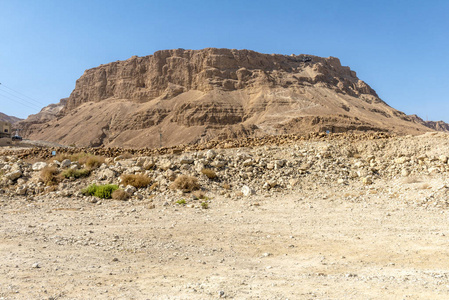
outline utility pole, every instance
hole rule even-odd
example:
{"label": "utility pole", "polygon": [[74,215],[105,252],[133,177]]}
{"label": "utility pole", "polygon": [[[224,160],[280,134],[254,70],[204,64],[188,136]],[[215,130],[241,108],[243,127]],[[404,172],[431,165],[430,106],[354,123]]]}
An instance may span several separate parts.
{"label": "utility pole", "polygon": [[162,130],[163,129],[159,128],[159,132],[160,142],[160,148],[162,148]]}

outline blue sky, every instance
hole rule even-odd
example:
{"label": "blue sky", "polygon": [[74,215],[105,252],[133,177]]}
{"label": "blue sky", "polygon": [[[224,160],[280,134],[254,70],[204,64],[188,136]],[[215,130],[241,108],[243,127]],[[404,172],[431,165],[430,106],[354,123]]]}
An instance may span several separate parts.
{"label": "blue sky", "polygon": [[142,56],[149,55],[158,50],[175,48],[196,49],[211,47],[249,49],[264,53],[303,54],[339,57],[343,65],[349,66],[390,105],[408,114],[416,113],[424,119],[449,121],[449,1],[430,0],[426,1],[354,1],[350,0],[282,1],[187,0],[181,1],[120,1],[116,0],[102,1],[56,1],[0,0],[0,112],[24,118],[48,104],[58,102],[60,98],[68,97],[75,86],[76,81],[86,69],[117,60],[124,60],[134,55]]}

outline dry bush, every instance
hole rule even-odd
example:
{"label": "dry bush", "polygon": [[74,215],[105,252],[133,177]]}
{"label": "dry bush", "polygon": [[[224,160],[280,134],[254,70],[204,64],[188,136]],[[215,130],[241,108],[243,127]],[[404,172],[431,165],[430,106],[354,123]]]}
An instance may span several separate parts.
{"label": "dry bush", "polygon": [[227,183],[224,183],[222,186],[223,189],[230,190],[231,189],[231,185]]}
{"label": "dry bush", "polygon": [[85,164],[88,169],[93,170],[99,167],[105,162],[105,158],[100,156],[96,156],[92,155],[91,157],[90,155],[85,158],[79,160],[78,162],[81,164]]}
{"label": "dry bush", "polygon": [[146,187],[152,182],[151,178],[146,175],[142,174],[123,174],[121,177],[122,181],[120,183],[126,186],[129,185],[133,186],[137,188],[142,188]]}
{"label": "dry bush", "polygon": [[129,199],[129,194],[127,193],[122,189],[116,189],[112,194],[112,199],[117,200],[121,200],[125,201],[125,200]]}
{"label": "dry bush", "polygon": [[62,153],[51,157],[51,158],[47,161],[52,162],[55,160],[59,161],[60,162],[66,159],[70,159],[71,158],[68,154]]}
{"label": "dry bush", "polygon": [[59,183],[59,179],[58,176],[59,172],[57,168],[55,167],[46,167],[42,169],[40,173],[40,178],[44,183],[44,184],[48,186],[55,185]]}
{"label": "dry bush", "polygon": [[70,169],[68,169],[64,170],[61,174],[62,177],[69,178],[75,178],[88,177],[90,174],[90,170],[84,169],[77,170],[68,168]]}
{"label": "dry bush", "polygon": [[206,175],[209,179],[213,179],[217,177],[217,176],[216,172],[211,169],[202,169],[201,172],[202,174]]}
{"label": "dry bush", "polygon": [[152,184],[149,189],[152,191],[157,189],[159,187],[159,183],[157,182],[156,182]]}
{"label": "dry bush", "polygon": [[204,192],[199,190],[195,191],[191,194],[198,199],[205,199],[206,197]]}
{"label": "dry bush", "polygon": [[81,152],[69,155],[64,153],[58,154],[50,159],[50,161],[56,160],[61,162],[66,159],[68,159],[73,162],[77,162],[80,164],[85,164],[88,169],[92,170],[97,168],[102,165],[105,161],[105,157],[93,155],[88,153],[82,152]]}
{"label": "dry bush", "polygon": [[176,179],[171,186],[172,189],[178,189],[183,191],[184,192],[191,192],[195,190],[198,190],[200,187],[198,183],[198,179],[194,177],[185,175],[181,175],[176,178]]}

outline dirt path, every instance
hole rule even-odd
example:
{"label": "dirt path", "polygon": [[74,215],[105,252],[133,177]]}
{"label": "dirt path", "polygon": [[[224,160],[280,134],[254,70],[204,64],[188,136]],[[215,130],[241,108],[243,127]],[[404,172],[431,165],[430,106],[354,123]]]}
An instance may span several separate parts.
{"label": "dirt path", "polygon": [[[427,208],[410,204],[410,199],[419,200],[423,191],[396,189],[396,199],[389,196],[397,183],[380,181],[373,187],[332,185],[320,191],[307,190],[271,198],[259,196],[235,199],[217,197],[212,200],[209,209],[196,209],[183,206],[165,206],[159,201],[154,209],[145,201],[121,202],[112,200],[94,204],[78,198],[50,200],[44,198],[31,202],[22,199],[0,198],[0,299],[216,299],[222,297],[233,299],[447,299],[449,295],[448,211],[440,208]],[[440,184],[441,178],[429,184]]]}

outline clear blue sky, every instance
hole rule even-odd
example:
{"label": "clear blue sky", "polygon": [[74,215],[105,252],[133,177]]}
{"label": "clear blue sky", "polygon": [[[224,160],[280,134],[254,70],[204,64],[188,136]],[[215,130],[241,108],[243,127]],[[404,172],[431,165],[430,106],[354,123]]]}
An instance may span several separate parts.
{"label": "clear blue sky", "polygon": [[[0,112],[24,118],[48,104],[58,102],[60,98],[68,97],[75,86],[75,82],[85,70],[109,62],[127,59],[133,55],[146,56],[158,50],[175,48],[196,49],[215,47],[249,49],[264,53],[299,54],[303,53],[327,57],[334,56],[357,72],[359,78],[371,85],[388,104],[408,114],[416,113],[425,119],[449,121],[449,0],[372,1],[354,0],[275,1],[215,0],[105,1],[70,1],[0,0],[0,84]],[[17,101],[16,90],[22,102]]]}

